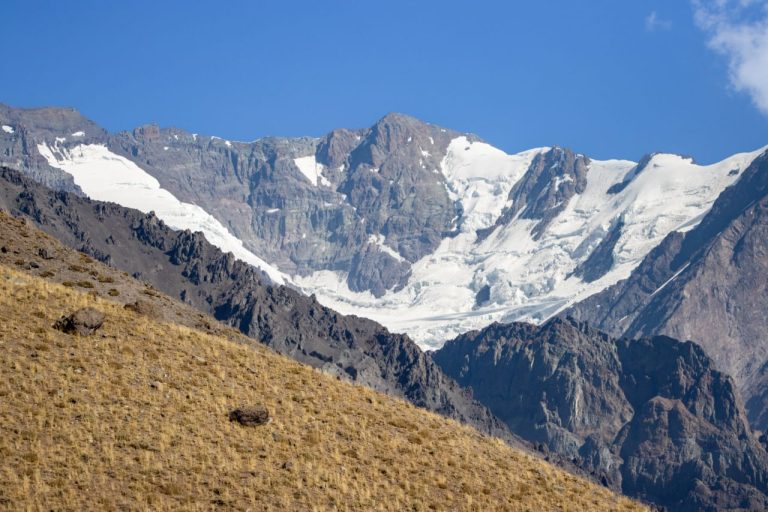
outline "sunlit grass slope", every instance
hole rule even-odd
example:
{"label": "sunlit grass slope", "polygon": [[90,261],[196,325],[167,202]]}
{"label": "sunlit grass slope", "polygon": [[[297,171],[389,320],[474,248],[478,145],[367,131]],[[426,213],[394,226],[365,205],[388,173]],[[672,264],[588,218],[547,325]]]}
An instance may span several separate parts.
{"label": "sunlit grass slope", "polygon": [[[259,347],[248,346],[175,324],[162,323],[72,287],[59,285],[5,266],[0,268],[0,509],[17,510],[511,510],[639,510],[642,506],[459,424],[400,401],[330,377]],[[104,326],[91,337],[70,336],[51,328],[57,317],[85,306],[95,307],[107,314]],[[260,427],[245,427],[229,421],[227,412],[243,403],[267,406],[273,421]]]}

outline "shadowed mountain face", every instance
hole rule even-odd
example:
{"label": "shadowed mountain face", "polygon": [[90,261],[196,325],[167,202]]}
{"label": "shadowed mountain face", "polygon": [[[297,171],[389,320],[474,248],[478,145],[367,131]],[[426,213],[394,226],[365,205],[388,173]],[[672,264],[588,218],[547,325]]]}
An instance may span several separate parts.
{"label": "shadowed mountain face", "polygon": [[744,397],[751,422],[762,431],[768,428],[767,388],[768,346],[768,316],[765,311],[768,300],[768,155],[764,154],[747,169],[737,183],[723,192],[701,223],[687,234],[671,233],[628,278],[576,305],[566,313],[612,334],[633,337],[664,334],[680,339],[692,339],[701,345],[719,368],[733,376]]}
{"label": "shadowed mountain face", "polygon": [[10,169],[0,169],[0,207],[16,215],[26,216],[44,231],[70,246],[114,267],[121,269],[167,293],[240,329],[244,333],[297,360],[390,394],[405,398],[417,405],[475,426],[480,430],[519,444],[506,427],[438,368],[407,336],[391,333],[375,322],[352,316],[344,316],[322,306],[312,297],[306,297],[287,287],[266,285],[260,272],[209,244],[201,234],[187,231],[173,231],[151,214],[147,215],[114,204],[97,202],[64,192],[54,192]]}
{"label": "shadowed mountain face", "polygon": [[716,370],[702,349],[691,342],[681,343],[663,336],[637,340],[615,339],[572,320],[555,319],[540,327],[524,324],[495,324],[483,330],[470,332],[449,342],[432,356],[445,372],[464,386],[471,387],[475,396],[520,436],[567,458],[621,492],[676,510],[714,510],[737,509],[764,510],[768,505],[768,455],[750,430],[738,393],[730,377]]}

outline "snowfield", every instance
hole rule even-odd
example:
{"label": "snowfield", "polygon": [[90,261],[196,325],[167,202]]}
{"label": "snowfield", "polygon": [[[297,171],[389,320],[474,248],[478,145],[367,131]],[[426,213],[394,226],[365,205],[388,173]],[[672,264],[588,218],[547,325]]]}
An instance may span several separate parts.
{"label": "snowfield", "polygon": [[228,231],[219,221],[198,206],[180,201],[168,191],[162,188],[157,180],[133,162],[108,150],[106,146],[97,144],[79,145],[69,148],[61,146],[58,139],[55,145],[41,144],[37,146],[39,152],[51,166],[61,169],[73,176],[75,183],[92,199],[112,202],[147,213],[152,211],[169,226],[175,229],[188,229],[194,232],[201,231],[207,240],[225,252],[232,252],[237,258],[262,270],[274,282],[284,284],[285,280],[281,272],[243,247],[243,243]]}
{"label": "snowfield", "polygon": [[[541,239],[535,241],[530,233],[537,220],[516,219],[495,229],[485,240],[478,242],[475,230],[493,226],[508,202],[509,191],[525,173],[534,157],[549,148],[539,148],[511,156],[489,145],[459,137],[451,143],[441,165],[451,197],[462,202],[464,213],[457,221],[458,236],[444,239],[436,251],[415,263],[407,286],[377,299],[371,293],[358,293],[348,290],[345,273],[324,271],[305,277],[294,277],[294,282],[307,293],[314,293],[321,302],[343,313],[370,317],[394,331],[406,332],[425,349],[438,349],[444,341],[469,330],[481,328],[494,321],[519,321],[542,322],[565,308],[625,278],[669,232],[690,230],[701,220],[721,191],[739,178],[740,174],[763,150],[735,155],[714,165],[700,166],[678,155],[656,154],[620,193],[608,194],[609,187],[622,183],[637,163],[623,160],[591,161],[587,175],[587,186],[583,193],[573,197],[563,211],[550,223]],[[614,264],[606,274],[591,284],[571,274],[578,265],[586,260],[620,218],[624,225],[613,252]],[[477,293],[487,286],[491,299],[476,305]],[[556,186],[569,176],[555,178],[550,186]]]}
{"label": "snowfield", "polygon": [[317,186],[321,185],[326,186],[331,186],[330,182],[323,174],[325,167],[321,164],[317,162],[315,156],[311,155],[312,156],[302,157],[294,159],[295,164],[301,172],[313,185]]}

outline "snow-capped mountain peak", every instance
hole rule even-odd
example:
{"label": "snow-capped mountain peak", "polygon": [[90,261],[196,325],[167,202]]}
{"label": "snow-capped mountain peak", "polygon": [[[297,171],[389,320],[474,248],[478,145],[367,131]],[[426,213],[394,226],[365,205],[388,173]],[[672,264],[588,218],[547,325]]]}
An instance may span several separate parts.
{"label": "snow-capped mountain peak", "polygon": [[14,129],[0,131],[4,163],[24,170],[52,186],[80,190],[95,199],[112,201],[144,211],[152,210],[170,226],[202,231],[212,243],[263,269],[273,280],[297,287],[339,311],[373,318],[395,331],[407,332],[425,347],[437,347],[453,335],[497,321],[543,321],[564,308],[621,280],[669,233],[694,227],[718,197],[763,150],[735,155],[713,165],[698,165],[690,158],[668,154],[650,154],[638,163],[625,160],[596,160],[562,147],[542,147],[510,155],[472,135],[458,133],[399,114],[389,114],[367,129],[337,129],[320,138],[266,138],[245,144],[151,125],[111,135],[72,110],[21,110],[0,108],[0,124]]}

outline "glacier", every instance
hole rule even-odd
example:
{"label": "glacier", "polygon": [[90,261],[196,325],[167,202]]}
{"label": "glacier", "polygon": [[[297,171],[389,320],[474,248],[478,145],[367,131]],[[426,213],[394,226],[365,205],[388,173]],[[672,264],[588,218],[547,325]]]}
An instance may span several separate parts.
{"label": "glacier", "polygon": [[69,148],[61,145],[61,140],[57,139],[53,145],[45,143],[37,145],[38,152],[47,160],[48,164],[72,175],[76,184],[92,199],[115,203],[147,213],[151,211],[171,228],[203,233],[208,241],[223,251],[233,253],[235,257],[260,269],[273,283],[286,284],[286,279],[282,272],[246,249],[241,241],[232,234],[216,219],[199,206],[180,201],[167,190],[162,188],[157,180],[132,161],[113,153],[104,144],[82,144]]}
{"label": "glacier", "polygon": [[[445,238],[436,251],[413,264],[411,277],[404,289],[378,297],[349,290],[344,272],[320,271],[307,276],[293,276],[294,284],[307,293],[314,293],[320,302],[343,313],[369,317],[395,331],[406,332],[424,349],[438,349],[443,342],[461,333],[495,322],[526,321],[540,323],[567,307],[624,279],[668,233],[692,229],[706,213],[719,194],[737,179],[741,171],[766,149],[735,155],[713,165],[699,166],[692,159],[670,154],[654,154],[639,173],[632,174],[638,163],[626,160],[590,160],[584,193],[574,195],[537,241],[530,232],[538,221],[518,218],[496,228],[485,240],[478,240],[476,230],[491,227],[510,203],[507,195],[517,181],[522,178],[535,156],[550,148],[539,148],[512,155],[486,144],[459,137],[452,141],[440,166],[452,198],[461,202],[463,213],[456,221],[457,236]],[[589,256],[619,219],[624,224],[613,251],[614,263],[607,273],[591,283],[572,274]],[[489,290],[490,299],[479,305],[475,302],[479,291],[485,287]],[[549,186],[558,187],[567,176],[555,178]],[[609,193],[609,189],[628,182],[620,192]]]}

